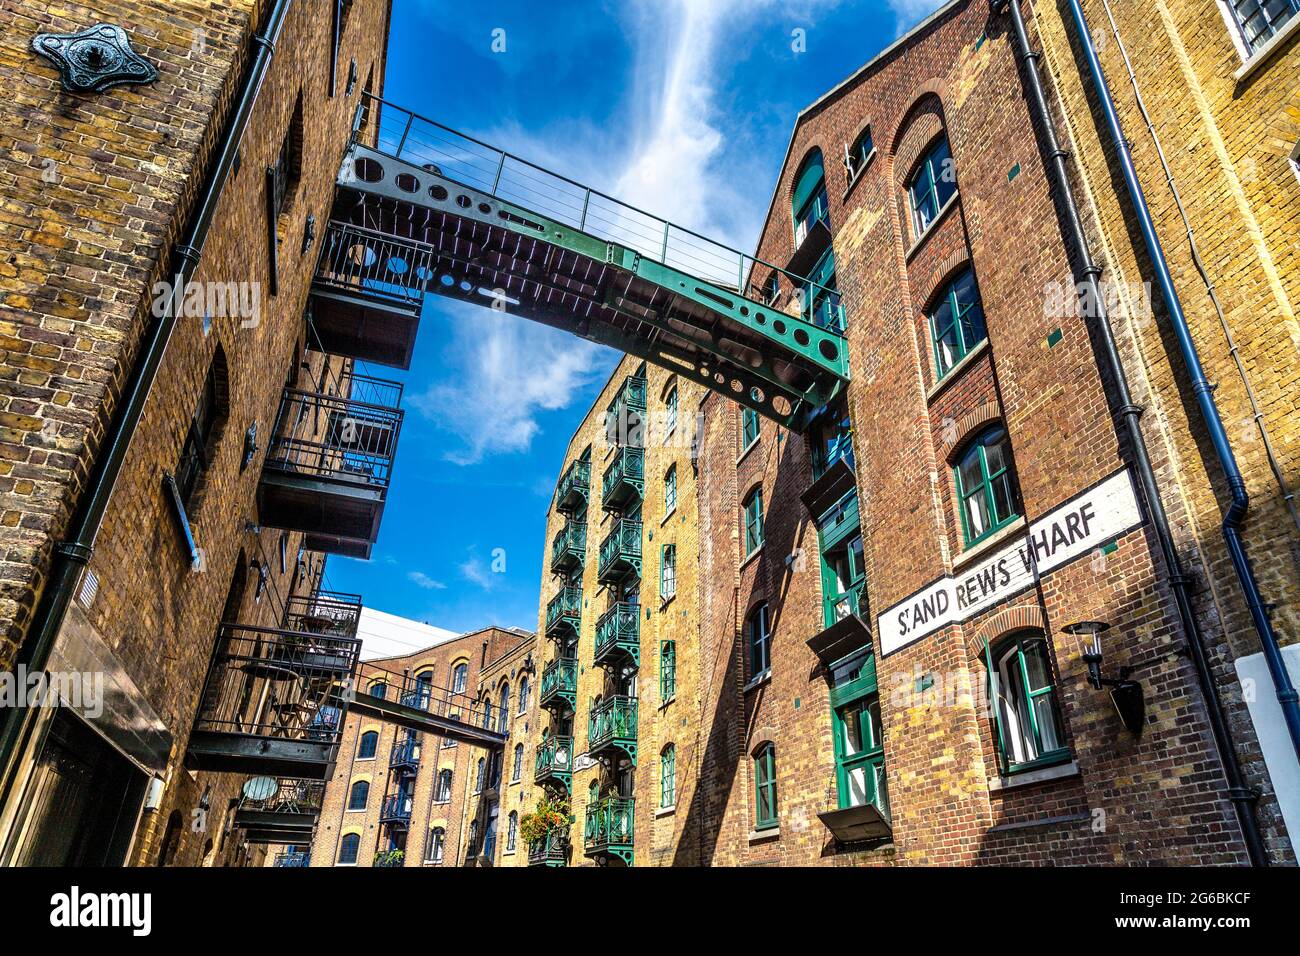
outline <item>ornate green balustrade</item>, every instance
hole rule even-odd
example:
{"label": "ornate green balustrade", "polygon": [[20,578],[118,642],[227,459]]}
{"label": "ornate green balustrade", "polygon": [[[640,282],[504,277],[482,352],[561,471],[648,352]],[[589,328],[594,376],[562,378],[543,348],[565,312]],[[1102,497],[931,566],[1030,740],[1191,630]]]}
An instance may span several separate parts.
{"label": "ornate green balustrade", "polygon": [[601,615],[596,624],[594,664],[601,667],[620,666],[630,659],[634,665],[639,667],[640,647],[639,627],[640,623],[640,605],[620,601]]}
{"label": "ornate green balustrade", "polygon": [[590,480],[590,462],[586,460],[574,460],[561,477],[556,490],[556,509],[562,512],[570,512],[580,509],[588,499]]}
{"label": "ornate green balustrade", "polygon": [[573,761],[573,738],[567,736],[547,735],[540,744],[535,757],[535,765],[534,782],[541,785],[550,784],[561,784],[567,793],[570,787]]}
{"label": "ornate green balustrade", "polygon": [[644,449],[637,447],[623,447],[618,450],[605,469],[602,480],[602,508],[611,511],[623,511],[641,502],[644,494]]}
{"label": "ornate green balustrade", "polygon": [[550,569],[554,573],[559,573],[581,567],[585,561],[587,530],[586,522],[567,521],[556,534],[552,541]]}
{"label": "ornate green balustrade", "polygon": [[633,863],[633,840],[634,798],[606,797],[587,808],[584,823],[584,854],[590,857],[603,856],[614,856],[630,867]]}
{"label": "ornate green balustrade", "polygon": [[588,752],[590,756],[617,759],[620,750],[635,767],[637,752],[637,699],[623,696],[615,696],[606,699],[593,708],[589,716],[588,733]]}
{"label": "ornate green balustrade", "polygon": [[564,586],[548,603],[546,615],[546,635],[551,638],[555,638],[570,630],[575,633],[579,630],[581,617],[582,595],[580,588],[572,586]]}
{"label": "ornate green balustrade", "polygon": [[597,578],[600,584],[617,584],[629,577],[641,578],[642,566],[642,521],[620,517],[600,545]]}
{"label": "ornate green balustrade", "polygon": [[577,668],[577,658],[560,657],[547,664],[542,673],[539,702],[543,708],[572,711],[576,706]]}
{"label": "ornate green balustrade", "polygon": [[528,866],[565,867],[567,862],[570,840],[569,828],[550,829],[544,837],[530,842],[528,853]]}

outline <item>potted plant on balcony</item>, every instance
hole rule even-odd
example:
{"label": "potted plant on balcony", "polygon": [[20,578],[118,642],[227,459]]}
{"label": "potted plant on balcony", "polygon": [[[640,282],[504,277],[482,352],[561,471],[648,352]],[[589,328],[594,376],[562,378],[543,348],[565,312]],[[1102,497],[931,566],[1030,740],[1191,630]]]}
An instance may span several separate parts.
{"label": "potted plant on balcony", "polygon": [[547,837],[549,831],[568,827],[571,819],[569,802],[566,797],[555,795],[544,795],[539,801],[535,810],[531,813],[524,815],[520,821],[520,834],[524,841],[530,844]]}
{"label": "potted plant on balcony", "polygon": [[391,849],[389,850],[376,852],[373,863],[374,867],[402,867],[404,864],[404,851],[400,849]]}

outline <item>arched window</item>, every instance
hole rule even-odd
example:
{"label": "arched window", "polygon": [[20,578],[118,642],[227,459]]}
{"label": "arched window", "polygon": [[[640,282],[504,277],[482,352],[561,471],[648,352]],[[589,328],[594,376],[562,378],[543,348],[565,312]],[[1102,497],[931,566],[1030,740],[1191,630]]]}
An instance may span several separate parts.
{"label": "arched window", "polygon": [[339,865],[354,865],[357,861],[360,839],[360,835],[355,833],[344,834],[341,840],[338,861]]}
{"label": "arched window", "polygon": [[522,744],[517,744],[514,750],[514,754],[511,779],[513,783],[521,780],[524,748]]}
{"label": "arched window", "polygon": [[352,784],[349,797],[348,810],[353,811],[364,810],[367,805],[370,785],[368,781],[362,780],[358,780]]}
{"label": "arched window", "polygon": [[755,830],[768,829],[778,825],[777,788],[775,766],[775,746],[767,741],[756,751],[753,758],[756,793]]}
{"label": "arched window", "polygon": [[665,435],[670,433],[676,428],[678,413],[678,391],[675,385],[669,391],[665,399]]}
{"label": "arched window", "polygon": [[478,850],[477,841],[478,843],[478,824],[477,820],[473,820],[470,824],[468,832],[467,851],[467,857],[472,858],[477,856]]}
{"label": "arched window", "polygon": [[375,698],[384,699],[387,693],[387,684],[382,681],[377,681],[368,686],[369,694]]}
{"label": "arched window", "polygon": [[955,171],[947,138],[943,136],[936,140],[920,161],[908,183],[908,191],[913,220],[914,238],[918,238],[927,230],[957,190]]}
{"label": "arched window", "polygon": [[478,760],[477,765],[475,789],[475,793],[481,792],[484,786],[485,770],[485,760],[481,756]]}
{"label": "arched window", "polygon": [[451,689],[453,693],[465,693],[467,687],[468,663],[461,662],[454,665],[452,671]]}
{"label": "arched window", "polygon": [[666,601],[676,595],[676,549],[675,544],[666,544],[661,547],[660,578],[660,595],[662,600]]}
{"label": "arched window", "polygon": [[518,695],[518,713],[521,715],[526,713],[528,705],[530,684],[527,674],[521,676],[520,681]]}
{"label": "arched window", "polygon": [[176,468],[175,482],[185,509],[190,512],[197,504],[197,492],[215,454],[227,416],[228,408],[228,374],[226,357],[222,348],[218,346],[211,361],[196,407],[189,425]]}
{"label": "arched window", "polygon": [[599,785],[598,780],[594,779],[589,783],[588,794],[588,807],[594,806],[599,801]]}
{"label": "arched window", "polygon": [[514,852],[516,847],[518,824],[518,815],[516,811],[512,811],[509,815],[508,822],[507,838],[505,852]]}
{"label": "arched window", "polygon": [[762,544],[764,539],[764,529],[763,496],[761,488],[755,488],[744,501],[743,506],[744,536],[744,553],[746,558],[754,554]]}
{"label": "arched window", "polygon": [[435,797],[435,801],[441,803],[445,803],[450,801],[452,788],[453,772],[451,769],[443,769],[439,772],[438,779],[438,784]]}
{"label": "arched window", "polygon": [[445,829],[438,827],[431,830],[426,846],[426,862],[438,864],[443,862],[445,843]]}
{"label": "arched window", "polygon": [[371,759],[375,757],[377,751],[378,733],[375,731],[369,731],[361,735],[357,752],[357,759]]}
{"label": "arched window", "polygon": [[677,502],[677,471],[675,463],[667,471],[664,478],[664,511],[666,515],[675,510]]}
{"label": "arched window", "polygon": [[828,221],[828,201],[822,155],[816,148],[803,163],[796,177],[792,198],[792,209],[795,233],[795,247],[800,246],[817,221]]}
{"label": "arched window", "polygon": [[509,708],[510,692],[508,683],[503,683],[500,689],[499,696],[498,719],[498,731],[504,734],[509,733]]}
{"label": "arched window", "polygon": [[749,679],[754,680],[770,671],[771,664],[770,660],[771,638],[769,610],[766,603],[761,603],[752,611],[747,621],[747,642],[749,653]]}
{"label": "arched window", "polygon": [[661,750],[660,771],[661,794],[660,803],[660,808],[669,808],[675,806],[676,784],[675,744],[670,743]]}
{"label": "arched window", "polygon": [[854,181],[862,172],[875,151],[871,128],[868,126],[859,133],[851,145],[846,145],[844,159],[850,182]]}
{"label": "arched window", "polygon": [[993,426],[980,433],[961,456],[954,470],[954,475],[965,543],[969,547],[1013,521],[1022,513],[1022,507],[1007,434],[1002,426]]}
{"label": "arched window", "polygon": [[660,690],[660,702],[667,702],[675,697],[675,667],[676,663],[675,654],[675,641],[670,640],[661,642],[661,650],[659,666]]}
{"label": "arched window", "polygon": [[409,704],[423,710],[428,710],[432,695],[433,674],[432,670],[425,670],[417,675],[415,679],[415,689],[414,698]]}
{"label": "arched window", "polygon": [[990,677],[990,698],[993,702],[999,749],[1004,771],[1008,772],[1066,759],[1068,752],[1056,700],[1050,655],[1045,638],[1039,632],[1024,632],[985,648],[985,661]]}
{"label": "arched window", "polygon": [[966,355],[987,337],[984,315],[973,270],[966,268],[943,289],[928,317],[935,358],[936,376],[941,379]]}
{"label": "arched window", "polygon": [[761,437],[761,422],[758,413],[752,409],[744,408],[742,414],[741,447],[742,453],[750,448]]}

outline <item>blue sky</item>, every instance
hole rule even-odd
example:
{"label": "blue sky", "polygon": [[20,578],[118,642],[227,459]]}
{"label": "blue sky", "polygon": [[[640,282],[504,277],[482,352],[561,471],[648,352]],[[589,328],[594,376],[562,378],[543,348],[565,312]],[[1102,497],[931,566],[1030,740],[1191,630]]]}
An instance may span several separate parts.
{"label": "blue sky", "polygon": [[[744,251],[753,250],[798,110],[831,88],[939,5],[941,0],[616,0],[605,3],[522,0],[394,0],[385,96],[393,102]],[[404,381],[406,416],[381,533],[370,562],[331,557],[327,574],[330,587],[361,593],[369,606],[460,632],[490,624],[536,627],[547,507],[567,442],[619,357],[616,353],[543,326],[487,309],[430,296],[426,303],[410,372],[375,367],[370,373]]]}

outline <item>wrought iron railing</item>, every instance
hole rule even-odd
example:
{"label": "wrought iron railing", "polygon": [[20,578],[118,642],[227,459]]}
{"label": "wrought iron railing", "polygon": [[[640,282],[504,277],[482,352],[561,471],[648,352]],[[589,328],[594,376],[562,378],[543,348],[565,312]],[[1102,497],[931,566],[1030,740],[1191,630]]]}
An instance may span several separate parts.
{"label": "wrought iron railing", "polygon": [[362,599],[360,595],[324,590],[317,590],[311,594],[290,596],[285,604],[283,625],[286,630],[350,637],[356,636],[362,604]]}
{"label": "wrought iron railing", "polygon": [[195,726],[195,730],[248,734],[276,738],[337,742],[346,686],[356,671],[361,642],[354,638],[226,623],[221,627],[207,677]]}
{"label": "wrought iron railing", "polygon": [[633,844],[634,797],[606,797],[587,807],[584,822],[584,850],[589,853],[598,852],[612,848],[628,848]]}
{"label": "wrought iron railing", "polygon": [[557,866],[566,864],[570,838],[569,829],[565,827],[557,827],[547,831],[543,837],[529,842],[528,860],[529,866]]}
{"label": "wrought iron railing", "polygon": [[595,752],[610,744],[637,740],[637,699],[623,696],[614,696],[604,700],[594,708],[589,715],[588,734],[588,751]]}
{"label": "wrought iron railing", "polygon": [[364,295],[368,298],[391,301],[395,304],[419,309],[425,290],[433,277],[434,248],[424,243],[345,223],[331,220],[326,226],[314,279],[315,284],[340,291]]}
{"label": "wrought iron railing", "polygon": [[582,565],[584,561],[587,536],[587,522],[568,521],[557,532],[552,541],[551,558],[551,571],[565,570]]}
{"label": "wrought iron railing", "polygon": [[597,621],[595,631],[595,662],[598,663],[612,651],[621,650],[630,654],[639,651],[640,606],[629,602],[619,602],[603,613]]}
{"label": "wrought iron railing", "polygon": [[580,620],[582,601],[582,593],[580,588],[572,586],[565,586],[548,602],[546,616],[546,628],[548,635],[556,628],[562,624],[566,624],[576,630]]}
{"label": "wrought iron railing", "polygon": [[414,799],[412,795],[400,792],[388,795],[384,798],[380,812],[380,821],[384,823],[409,823],[412,815]]}
{"label": "wrought iron railing", "polygon": [[622,447],[614,455],[605,469],[602,480],[602,501],[605,507],[610,507],[616,503],[621,506],[641,497],[644,487],[644,449],[639,447]]}
{"label": "wrought iron railing", "polygon": [[322,807],[325,788],[325,781],[294,778],[279,778],[274,788],[270,786],[272,778],[255,778],[254,782],[244,787],[239,800],[238,809],[272,812],[286,814],[318,815]]}
{"label": "wrought iron railing", "polygon": [[551,661],[543,670],[541,679],[539,703],[544,706],[558,697],[566,697],[570,699],[576,694],[578,665],[576,658],[560,657]]}
{"label": "wrought iron railing", "polygon": [[417,739],[409,738],[401,738],[391,747],[389,764],[390,768],[401,767],[418,767],[421,755],[421,744]]}
{"label": "wrought iron railing", "polygon": [[613,575],[622,575],[630,573],[640,566],[642,554],[642,521],[619,517],[614,523],[610,531],[602,541],[599,551],[598,577],[603,583],[607,583],[606,578]]}
{"label": "wrought iron railing", "polygon": [[495,711],[491,703],[477,699],[469,695],[435,685],[423,677],[404,672],[394,672],[371,662],[359,662],[354,683],[358,695],[367,694],[371,688],[383,686],[383,695],[372,695],[439,717],[456,720],[474,726],[490,727]]}
{"label": "wrought iron railing", "polygon": [[587,499],[589,492],[591,464],[588,460],[580,459],[572,462],[561,477],[556,490],[556,508],[562,511],[572,510],[580,506]]}
{"label": "wrought iron railing", "polygon": [[567,776],[573,771],[573,738],[569,736],[547,735],[538,747],[535,757],[535,782],[539,782],[552,776],[560,775]]}
{"label": "wrought iron railing", "polygon": [[387,488],[403,415],[399,407],[402,387],[399,383],[353,374],[343,376],[337,387],[338,394],[323,394],[296,388],[284,389],[275,429],[267,454],[267,468]]}
{"label": "wrought iron railing", "polygon": [[606,419],[606,436],[609,443],[623,446],[643,446],[645,442],[645,421],[647,380],[643,375],[629,375],[607,408]]}
{"label": "wrought iron railing", "polygon": [[309,866],[310,855],[306,852],[300,851],[286,851],[277,853],[274,859],[274,867],[284,867],[300,868]]}

